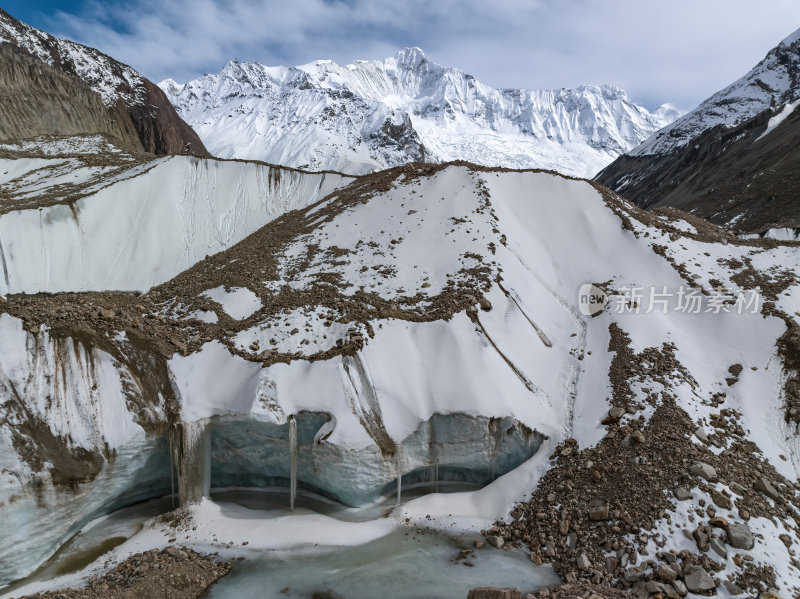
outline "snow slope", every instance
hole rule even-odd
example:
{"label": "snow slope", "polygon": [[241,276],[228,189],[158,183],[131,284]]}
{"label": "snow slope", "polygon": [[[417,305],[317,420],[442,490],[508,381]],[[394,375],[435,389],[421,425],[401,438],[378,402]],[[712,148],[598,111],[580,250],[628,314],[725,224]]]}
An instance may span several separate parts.
{"label": "snow slope", "polygon": [[358,61],[346,66],[323,60],[297,67],[269,67],[256,63],[228,62],[219,74],[210,74],[181,85],[169,79],[160,84],[183,118],[193,126],[211,152],[222,157],[248,158],[312,169],[330,168],[356,174],[419,160],[436,162],[461,159],[481,164],[520,168],[531,167],[552,169],[572,175],[589,176],[678,116],[678,112],[667,106],[652,114],[632,102],[621,89],[610,86],[584,86],[574,89],[535,91],[491,88],[458,69],[444,67],[429,60],[419,48],[407,48],[382,61]]}
{"label": "snow slope", "polygon": [[[701,427],[717,409],[708,398],[724,391],[726,407],[738,410],[745,437],[757,444],[765,464],[794,483],[800,466],[797,438],[784,420],[784,367],[775,345],[788,326],[775,310],[758,313],[705,309],[697,314],[646,309],[616,311],[627,286],[682,288],[688,279],[708,292],[717,285],[734,286],[748,270],[769,278],[800,271],[798,246],[736,240],[711,227],[634,211],[587,182],[536,172],[497,172],[462,166],[401,168],[359,179],[319,203],[272,222],[252,236],[139,298],[143,310],[175,305],[138,326],[136,346],[151,353],[164,388],[173,390],[192,460],[180,459],[181,480],[257,481],[288,480],[288,420],[296,418],[300,444],[299,482],[354,506],[395,490],[391,483],[400,475],[411,480],[434,467],[441,477],[468,472],[485,486],[480,491],[422,497],[395,511],[392,522],[400,526],[406,516],[433,526],[484,529],[527,495],[550,465],[547,458],[558,443],[573,437],[580,448],[594,445],[607,433],[602,424],[612,392],[610,333],[613,324],[629,334],[634,352],[671,343],[682,372],[665,377],[646,371],[630,389],[644,406],[652,388],[663,389]],[[143,450],[135,439],[136,426],[103,424],[97,409],[115,401],[116,370],[109,387],[74,396],[78,413],[44,400],[47,389],[28,385],[32,413],[52,432],[97,430],[63,442],[90,452]],[[9,298],[0,339],[0,380],[21,383],[39,376],[32,347],[70,333],[55,313],[38,333],[23,331],[19,319],[48,309],[50,298]],[[67,533],[58,530],[36,537],[0,574],[7,581],[32,569]],[[25,456],[9,445],[3,468],[10,485],[50,484]],[[205,548],[214,544],[210,531],[221,530],[219,508],[204,501],[193,513],[199,527],[182,541]],[[596,318],[581,314],[577,289],[589,281],[614,291],[611,304]],[[96,328],[95,344],[118,356],[130,351],[124,318]],[[140,471],[115,474],[104,461],[97,479],[77,485],[76,493],[105,493],[102,480],[133,486]],[[141,401],[158,406],[167,401],[140,384],[123,386],[136,423],[142,418]],[[800,308],[800,286],[795,277],[775,299],[775,308],[795,321]],[[270,524],[253,524],[248,540],[256,547],[296,546],[291,534],[271,541]],[[155,526],[115,554],[165,543],[169,533]],[[79,500],[63,500],[66,520],[86,523],[98,512]],[[790,595],[800,582],[788,566],[777,571],[779,591]],[[760,563],[775,552],[774,535],[759,540],[750,554]],[[170,334],[189,341],[181,352],[159,350],[158,341]],[[91,368],[73,369],[83,374],[66,388],[91,389]],[[6,522],[19,522],[28,516],[9,503],[2,506]],[[126,310],[113,296],[85,295],[90,301]],[[168,485],[169,470],[162,464],[147,471]],[[185,317],[200,309],[216,314],[218,322]],[[736,384],[725,383],[733,364],[743,365]],[[669,538],[669,547],[686,542],[681,533]],[[720,576],[737,571],[729,559]],[[656,558],[653,546],[640,559]],[[82,319],[79,304],[70,321]],[[651,406],[636,416],[650,418]],[[319,542],[331,542],[323,528]],[[301,542],[317,542],[304,533]]]}

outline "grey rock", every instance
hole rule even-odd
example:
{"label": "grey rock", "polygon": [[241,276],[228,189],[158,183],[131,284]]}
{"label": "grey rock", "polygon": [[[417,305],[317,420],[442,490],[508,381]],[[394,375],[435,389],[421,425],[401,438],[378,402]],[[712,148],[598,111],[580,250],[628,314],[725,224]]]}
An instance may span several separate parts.
{"label": "grey rock", "polygon": [[755,484],[755,489],[775,501],[779,501],[780,495],[770,481],[763,477],[759,478]]}
{"label": "grey rock", "polygon": [[608,510],[607,506],[593,507],[589,513],[589,519],[593,521],[608,520]]}
{"label": "grey rock", "polygon": [[714,467],[706,463],[698,461],[695,461],[691,466],[689,470],[690,473],[701,477],[710,482],[716,482],[718,478],[716,471]]}
{"label": "grey rock", "polygon": [[651,594],[656,593],[664,593],[664,585],[657,581],[648,581],[646,584],[647,591]]}
{"label": "grey rock", "polygon": [[585,553],[581,553],[578,557],[576,561],[577,567],[581,570],[589,570],[591,567],[591,563]]}
{"label": "grey rock", "polygon": [[698,427],[694,432],[694,436],[699,440],[704,443],[708,443],[708,435],[707,435],[702,427]]}
{"label": "grey rock", "polygon": [[567,546],[570,550],[574,550],[577,546],[577,534],[575,533],[570,533],[567,537],[566,542],[567,540]]}
{"label": "grey rock", "polygon": [[759,599],[781,599],[781,598],[776,589],[770,589],[767,591],[759,593]]}
{"label": "grey rock", "polygon": [[687,588],[683,581],[679,580],[676,580],[671,583],[671,585],[680,596],[685,596],[688,592]]}
{"label": "grey rock", "polygon": [[754,544],[754,537],[752,532],[746,524],[742,523],[733,523],[728,526],[727,532],[729,544],[736,548],[748,550],[753,548]]}
{"label": "grey rock", "polygon": [[625,408],[615,406],[610,409],[608,414],[610,418],[617,419],[622,417],[626,412]]}
{"label": "grey rock", "polygon": [[694,567],[685,575],[685,585],[690,592],[696,593],[708,591],[715,588],[714,582],[710,575],[702,568],[698,567]]}
{"label": "grey rock", "polygon": [[671,582],[678,578],[678,574],[669,566],[665,564],[659,564],[656,571],[657,577],[663,581]]}
{"label": "grey rock", "polygon": [[496,535],[489,535],[485,537],[486,542],[498,549],[502,548],[504,544],[504,540],[502,536]]}
{"label": "grey rock", "polygon": [[678,501],[683,501],[688,500],[692,498],[692,493],[684,487],[676,487],[673,491],[674,495]]}
{"label": "grey rock", "polygon": [[732,503],[730,497],[714,489],[712,489],[710,494],[712,502],[718,507],[725,509],[732,509]]}
{"label": "grey rock", "polygon": [[727,549],[724,543],[717,538],[715,537],[709,540],[709,545],[710,549],[714,551],[718,555],[723,558],[727,558]]}
{"label": "grey rock", "polygon": [[730,595],[735,596],[742,594],[744,592],[739,586],[732,582],[728,580],[722,581],[722,586],[727,590]]}
{"label": "grey rock", "polygon": [[640,573],[637,568],[629,568],[626,572],[624,576],[624,581],[631,584],[640,581]]}
{"label": "grey rock", "polygon": [[664,584],[662,593],[669,599],[679,599],[680,595],[671,584]]}

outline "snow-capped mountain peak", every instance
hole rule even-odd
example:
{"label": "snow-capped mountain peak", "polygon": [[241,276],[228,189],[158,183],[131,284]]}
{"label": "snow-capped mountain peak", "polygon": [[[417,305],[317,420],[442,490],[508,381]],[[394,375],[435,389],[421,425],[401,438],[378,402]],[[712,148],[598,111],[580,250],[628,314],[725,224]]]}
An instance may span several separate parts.
{"label": "snow-capped mountain peak", "polygon": [[359,173],[419,160],[432,162],[463,159],[486,165],[547,168],[586,177],[637,144],[677,115],[674,110],[660,110],[653,114],[631,101],[623,90],[608,85],[537,91],[492,88],[457,68],[445,67],[433,61],[419,47],[409,47],[386,59],[356,61],[345,66],[324,59],[296,67],[269,67],[258,63],[230,61],[220,71],[183,84],[167,79],[160,84],[183,118],[191,124],[215,154],[222,157],[257,159],[292,166]]}

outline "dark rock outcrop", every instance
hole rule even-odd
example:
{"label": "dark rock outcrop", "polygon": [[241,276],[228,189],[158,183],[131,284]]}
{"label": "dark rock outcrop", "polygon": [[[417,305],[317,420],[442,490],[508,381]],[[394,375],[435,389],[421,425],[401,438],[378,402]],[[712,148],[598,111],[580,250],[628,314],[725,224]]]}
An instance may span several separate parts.
{"label": "dark rock outcrop", "polygon": [[761,232],[771,228],[800,228],[800,204],[797,200],[800,189],[800,107],[762,138],[774,113],[769,109],[733,128],[719,125],[701,134],[688,145],[679,147],[665,155],[621,156],[594,179],[643,208],[675,207],[725,227],[746,232]]}

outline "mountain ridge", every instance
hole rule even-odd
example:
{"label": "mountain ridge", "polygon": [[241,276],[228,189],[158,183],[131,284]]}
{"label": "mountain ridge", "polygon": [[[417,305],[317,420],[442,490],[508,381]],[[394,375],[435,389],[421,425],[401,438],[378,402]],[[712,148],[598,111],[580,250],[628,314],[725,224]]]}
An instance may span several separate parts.
{"label": "mountain ridge", "polygon": [[800,123],[796,109],[800,100],[800,28],[779,43],[748,73],[702,102],[697,108],[678,119],[626,154],[619,157],[594,178],[643,208],[675,207],[710,220],[716,224],[747,233],[764,233],[771,229],[800,228],[800,212],[796,200],[800,185],[796,172],[800,163]]}
{"label": "mountain ridge", "polygon": [[414,161],[444,162],[461,159],[489,166],[554,169],[571,175],[588,176],[678,114],[667,105],[652,114],[631,101],[620,87],[587,85],[572,89],[545,90],[495,89],[456,68],[443,67],[429,59],[419,47],[409,47],[384,60],[360,60],[344,66],[326,59],[294,67],[271,67],[252,62],[229,61],[218,74],[209,74],[181,85],[170,78],[159,83],[182,117],[192,124],[214,154],[224,157],[249,158],[307,168],[329,168],[357,174]]}
{"label": "mountain ridge", "polygon": [[[69,40],[61,39],[23,23],[0,8],[0,45],[12,47],[16,52],[7,58],[3,84],[6,89],[12,86],[14,93],[4,96],[0,130],[7,140],[47,135],[110,134],[129,151],[169,154],[191,153],[204,156],[208,154],[199,137],[178,115],[161,89],[132,68],[95,49]],[[88,99],[68,111],[64,109],[75,95],[85,97],[87,92],[96,94],[100,100],[99,104]],[[50,68],[38,71],[33,67],[43,64]],[[51,92],[43,92],[43,81],[49,78],[44,84]]]}

